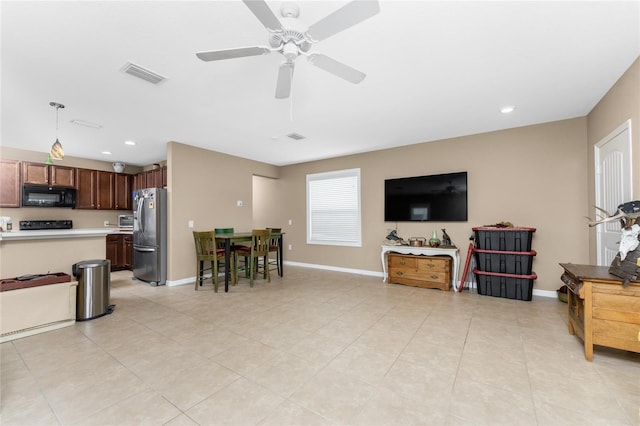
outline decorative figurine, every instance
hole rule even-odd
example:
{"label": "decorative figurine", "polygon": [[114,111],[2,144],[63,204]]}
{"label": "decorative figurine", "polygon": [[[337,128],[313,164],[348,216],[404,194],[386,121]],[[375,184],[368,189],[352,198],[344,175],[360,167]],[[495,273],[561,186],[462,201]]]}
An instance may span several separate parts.
{"label": "decorative figurine", "polygon": [[432,236],[429,240],[429,245],[432,247],[437,247],[439,246],[441,242],[439,238],[438,237],[437,232],[438,231],[434,230]]}
{"label": "decorative figurine", "polygon": [[446,247],[448,247],[452,246],[452,242],[450,237],[449,236],[446,231],[446,229],[442,228],[443,235],[442,240],[442,245]]}

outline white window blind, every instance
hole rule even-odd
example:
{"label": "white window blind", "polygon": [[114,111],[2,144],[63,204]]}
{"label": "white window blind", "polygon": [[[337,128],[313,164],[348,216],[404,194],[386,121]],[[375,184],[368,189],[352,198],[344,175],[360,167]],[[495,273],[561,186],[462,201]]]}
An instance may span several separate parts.
{"label": "white window blind", "polygon": [[348,246],[361,246],[360,182],[360,168],[307,175],[307,244],[341,245]]}

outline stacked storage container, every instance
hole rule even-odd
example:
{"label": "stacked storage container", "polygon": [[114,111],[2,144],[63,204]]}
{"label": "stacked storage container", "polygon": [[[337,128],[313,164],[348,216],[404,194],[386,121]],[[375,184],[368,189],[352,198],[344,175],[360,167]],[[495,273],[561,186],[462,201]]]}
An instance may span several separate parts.
{"label": "stacked storage container", "polygon": [[532,298],[533,282],[537,277],[532,270],[533,257],[537,253],[531,249],[533,232],[537,229],[517,227],[510,228],[488,227],[473,228],[475,235],[475,245],[473,252],[477,266],[473,269],[478,285],[478,294],[530,301]]}

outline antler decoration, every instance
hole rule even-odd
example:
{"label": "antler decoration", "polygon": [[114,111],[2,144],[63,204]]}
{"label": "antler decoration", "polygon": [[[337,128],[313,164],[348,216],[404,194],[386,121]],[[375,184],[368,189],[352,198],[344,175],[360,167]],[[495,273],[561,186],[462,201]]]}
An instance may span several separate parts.
{"label": "antler decoration", "polygon": [[605,223],[613,221],[620,220],[621,226],[625,229],[631,228],[640,218],[640,201],[631,201],[618,206],[616,213],[612,215],[600,207],[594,206],[596,209],[605,214],[605,216],[594,220],[594,219],[589,218],[589,226],[592,227],[602,223]]}

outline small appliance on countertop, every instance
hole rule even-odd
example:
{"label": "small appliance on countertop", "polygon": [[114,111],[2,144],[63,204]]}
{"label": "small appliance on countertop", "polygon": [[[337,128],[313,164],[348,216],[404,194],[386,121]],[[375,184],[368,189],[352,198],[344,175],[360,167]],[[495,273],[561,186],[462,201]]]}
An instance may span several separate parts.
{"label": "small appliance on countertop", "polygon": [[134,217],[131,213],[130,215],[119,215],[118,218],[118,227],[119,229],[125,231],[129,231],[127,230],[133,231]]}
{"label": "small appliance on countertop", "polygon": [[28,230],[49,230],[72,229],[73,225],[72,220],[28,220],[24,221],[19,221],[19,228],[21,231]]}

